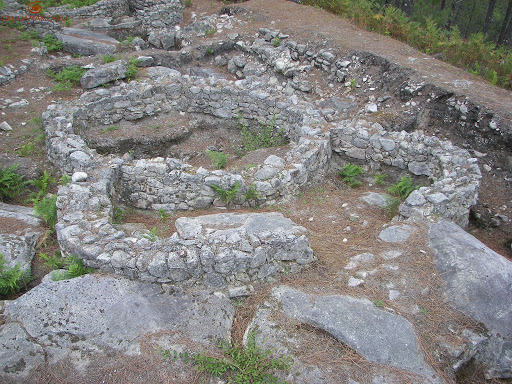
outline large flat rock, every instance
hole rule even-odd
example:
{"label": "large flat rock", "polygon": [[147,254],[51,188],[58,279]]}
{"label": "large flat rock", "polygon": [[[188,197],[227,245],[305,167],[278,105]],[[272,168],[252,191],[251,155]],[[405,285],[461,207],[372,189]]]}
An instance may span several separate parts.
{"label": "large flat rock", "polygon": [[111,63],[104,64],[97,67],[86,72],[83,76],[80,81],[81,87],[88,89],[94,88],[106,83],[120,79],[124,79],[126,76],[127,66],[127,62],[124,60],[118,60]]}
{"label": "large flat rock", "polygon": [[63,28],[63,30],[55,34],[58,39],[63,42],[65,51],[78,54],[85,55],[108,54],[113,54],[117,49],[118,41],[106,35],[99,33],[77,28]]}
{"label": "large flat rock", "polygon": [[512,263],[487,247],[482,243],[456,225],[446,221],[441,221],[430,226],[430,245],[435,255],[435,265],[446,284],[445,293],[445,299],[457,309],[486,326],[490,333],[490,337],[487,344],[478,356],[485,365],[489,366],[488,375],[494,377],[512,377]]}
{"label": "large flat rock", "polygon": [[412,325],[402,317],[378,308],[369,300],[339,295],[322,296],[318,295],[312,295],[284,286],[273,289],[273,294],[277,298],[284,313],[291,318],[311,325],[327,332],[356,351],[369,361],[401,369],[421,376],[424,383],[443,383],[434,371],[425,361]]}
{"label": "large flat rock", "polygon": [[89,355],[101,355],[113,350],[132,356],[140,354],[140,342],[152,335],[157,338],[169,335],[185,338],[197,343],[208,344],[211,340],[229,339],[234,310],[228,300],[223,294],[211,294],[202,291],[183,295],[166,293],[157,285],[108,276],[87,275],[75,279],[57,282],[45,282],[14,301],[8,302],[4,311],[5,322],[0,328],[0,379],[12,379],[22,382],[38,364],[52,364],[71,357],[74,364],[86,366]]}

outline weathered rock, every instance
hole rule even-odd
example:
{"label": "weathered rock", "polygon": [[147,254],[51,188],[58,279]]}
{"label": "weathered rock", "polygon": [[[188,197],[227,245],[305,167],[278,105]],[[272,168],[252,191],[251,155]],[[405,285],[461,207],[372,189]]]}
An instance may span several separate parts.
{"label": "weathered rock", "polygon": [[87,89],[94,88],[100,85],[113,81],[120,79],[124,79],[126,76],[127,66],[127,62],[124,60],[118,60],[113,62],[102,65],[88,71],[84,74],[80,81],[81,86]]}
{"label": "weathered rock", "polygon": [[12,131],[12,127],[5,121],[3,121],[0,125],[0,130],[5,131]]}
{"label": "weathered rock", "polygon": [[169,77],[176,76],[181,76],[181,73],[177,70],[166,67],[160,66],[156,66],[148,69],[148,74],[151,78],[156,79],[162,77],[171,76]]}
{"label": "weathered rock", "polygon": [[28,375],[38,364],[55,363],[69,357],[76,365],[87,366],[90,356],[101,356],[112,349],[131,356],[140,354],[140,342],[153,334],[155,342],[166,336],[187,338],[195,342],[207,344],[214,339],[229,339],[234,310],[225,295],[199,292],[182,295],[167,295],[156,285],[107,276],[87,275],[75,279],[56,282],[44,282],[16,300],[7,303],[4,313],[6,321],[0,328],[0,378],[20,380]]}
{"label": "weathered rock", "polygon": [[486,344],[476,353],[476,357],[484,366],[488,367],[487,373],[488,377],[512,378],[512,263],[500,255],[491,250],[478,240],[454,224],[446,221],[441,221],[430,226],[430,245],[435,255],[435,265],[440,275],[446,283],[445,294],[445,299],[456,308],[477,321],[483,323],[489,331],[489,338]]}
{"label": "weathered rock", "polygon": [[412,226],[405,224],[397,225],[386,228],[379,233],[378,238],[384,242],[393,243],[400,243],[406,241],[415,230]]}
{"label": "weathered rock", "polygon": [[108,54],[114,53],[117,49],[118,41],[108,36],[103,34],[82,29],[70,28],[65,28],[60,32],[55,34],[58,39],[63,42],[65,51],[78,54],[85,55]]}
{"label": "weathered rock", "polygon": [[86,181],[88,177],[87,173],[83,172],[75,172],[74,174],[73,172],[72,178],[71,178],[73,182],[79,182]]}
{"label": "weathered rock", "polygon": [[443,383],[431,367],[425,362],[412,325],[402,317],[378,308],[370,301],[365,299],[358,299],[348,296],[334,295],[330,296],[310,295],[285,286],[273,289],[273,294],[277,299],[286,315],[298,321],[303,322],[319,328],[329,333],[355,350],[370,361],[402,369],[422,376],[425,383]]}
{"label": "weathered rock", "polygon": [[367,192],[360,198],[364,201],[371,206],[384,207],[388,205],[388,199],[386,199],[387,195],[380,193],[371,192]]}

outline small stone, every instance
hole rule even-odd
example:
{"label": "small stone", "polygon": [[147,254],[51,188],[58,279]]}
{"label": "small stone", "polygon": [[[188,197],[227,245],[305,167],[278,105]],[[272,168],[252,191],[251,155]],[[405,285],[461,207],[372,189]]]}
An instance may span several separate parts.
{"label": "small stone", "polygon": [[486,172],[490,172],[492,170],[491,166],[487,165],[489,164],[485,164],[484,163],[483,168]]}
{"label": "small stone", "polygon": [[72,176],[72,181],[75,182],[81,182],[86,181],[88,177],[87,173],[83,172],[74,172]]}
{"label": "small stone", "polygon": [[351,287],[356,287],[363,284],[364,282],[364,280],[355,278],[354,277],[350,277],[348,282],[348,286]]}
{"label": "small stone", "polygon": [[378,107],[376,103],[370,102],[365,107],[365,112],[368,113],[376,113],[378,111]]}
{"label": "small stone", "polygon": [[415,228],[409,225],[403,224],[405,225],[397,225],[389,227],[380,232],[378,236],[379,239],[385,242],[392,243],[400,243],[406,241],[415,230]]}
{"label": "small stone", "polygon": [[396,290],[390,290],[389,293],[389,300],[393,301],[395,300],[400,296],[400,292]]}
{"label": "small stone", "polygon": [[12,131],[12,127],[5,121],[3,121],[0,125],[0,130],[7,131]]}

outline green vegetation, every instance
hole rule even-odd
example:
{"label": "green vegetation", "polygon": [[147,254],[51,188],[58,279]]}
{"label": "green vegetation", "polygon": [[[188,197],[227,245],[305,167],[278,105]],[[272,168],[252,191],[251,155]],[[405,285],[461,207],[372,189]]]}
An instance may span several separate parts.
{"label": "green vegetation", "polygon": [[5,265],[4,255],[0,253],[0,298],[4,299],[21,291],[28,283],[32,277],[29,272],[25,272],[21,270],[19,265],[15,265],[14,267],[10,268]]}
{"label": "green vegetation", "polygon": [[401,203],[401,201],[399,198],[386,196],[387,204],[383,208],[384,211],[390,216],[395,216],[398,211],[398,209]]}
{"label": "green vegetation", "polygon": [[157,227],[155,226],[156,227],[152,227],[152,229],[148,231],[148,233],[143,235],[144,238],[152,242],[154,242],[159,239],[158,238],[157,231]]}
{"label": "green vegetation", "polygon": [[351,163],[347,163],[338,174],[342,177],[343,182],[347,183],[350,187],[354,188],[360,186],[361,182],[357,177],[364,174],[364,170],[360,167],[356,165]]}
{"label": "green vegetation", "polygon": [[376,307],[380,308],[384,307],[384,301],[379,299],[380,300],[376,300],[373,302]]}
{"label": "green vegetation", "polygon": [[53,255],[50,256],[45,253],[41,253],[40,252],[39,257],[44,260],[44,265],[52,270],[64,268],[65,264],[65,260],[62,257],[60,251],[56,251]]}
{"label": "green vegetation", "polygon": [[382,174],[378,174],[374,175],[374,181],[376,185],[384,185],[385,183],[385,181],[388,176],[387,174],[381,173]]}
{"label": "green vegetation", "polygon": [[184,1],[184,5],[187,9],[188,8],[192,7],[193,3],[192,5],[192,0],[186,0]]}
{"label": "green vegetation", "polygon": [[171,214],[164,211],[166,210],[162,209],[159,209],[158,214],[160,220],[163,221],[167,220],[171,215],[169,215]]}
{"label": "green vegetation", "polygon": [[26,183],[23,179],[23,176],[18,174],[16,171],[19,165],[13,165],[5,168],[0,167],[0,200],[2,201],[14,198],[18,196],[22,191]]}
{"label": "green vegetation", "polygon": [[274,47],[278,47],[280,45],[281,41],[282,40],[278,37],[276,37],[272,40],[272,44]]}
{"label": "green vegetation", "polygon": [[257,129],[249,129],[240,114],[238,117],[238,124],[240,128],[243,142],[243,150],[247,152],[256,150],[262,148],[270,148],[285,145],[286,143],[284,129],[276,130],[275,123],[276,117],[274,116],[268,123],[260,123]]}
{"label": "green vegetation", "polygon": [[20,39],[23,40],[32,40],[39,41],[40,39],[39,33],[38,32],[34,30],[29,30],[31,31],[23,31],[20,36]]}
{"label": "green vegetation", "polygon": [[211,184],[210,186],[224,203],[228,204],[234,201],[240,188],[240,184],[238,181],[229,189],[224,189],[218,186]]}
{"label": "green vegetation", "polygon": [[[86,6],[92,5],[98,2],[100,0],[40,0],[41,6],[45,11],[48,8],[66,5],[68,9],[78,8]],[[27,4],[31,2],[31,0],[20,0],[19,2],[23,4]]]}
{"label": "green vegetation", "polygon": [[215,54],[214,53],[214,51],[211,47],[207,47],[206,50],[206,54],[211,55]]}
{"label": "green vegetation", "polygon": [[267,383],[280,384],[285,384],[274,374],[278,371],[287,371],[290,367],[292,362],[291,358],[284,356],[277,358],[272,356],[272,351],[259,348],[256,344],[256,336],[254,332],[249,333],[246,348],[239,347],[230,343],[221,342],[217,345],[221,350],[224,356],[221,358],[205,355],[199,353],[190,355],[188,352],[183,353],[174,351],[162,350],[162,355],[175,361],[180,360],[187,364],[192,363],[199,374],[212,376],[221,378],[229,383],[244,384],[263,384]]}
{"label": "green vegetation", "polygon": [[109,54],[105,55],[103,55],[102,58],[103,63],[105,64],[113,62],[119,59],[117,56]]}
{"label": "green vegetation", "polygon": [[65,259],[63,267],[66,271],[64,272],[56,271],[52,273],[52,280],[57,281],[70,279],[84,275],[90,273],[94,272],[94,269],[84,266],[82,259],[79,258],[73,255],[70,255]]}
{"label": "green vegetation", "polygon": [[113,212],[112,223],[115,224],[123,224],[125,219],[126,213],[122,208],[115,206],[114,205]]}
{"label": "green vegetation", "polygon": [[253,185],[250,185],[248,189],[244,195],[244,199],[247,201],[252,201],[256,200],[260,198],[260,196],[257,190],[256,191],[256,187],[253,183]]}
{"label": "green vegetation", "polygon": [[64,174],[60,177],[59,182],[59,184],[64,186],[71,182],[71,177],[69,175],[65,174]]}
{"label": "green vegetation", "polygon": [[398,183],[393,185],[389,187],[387,191],[392,194],[397,196],[401,199],[404,200],[415,190],[420,187],[414,185],[412,179],[408,176],[403,176]]}
{"label": "green vegetation", "polygon": [[34,213],[39,217],[43,219],[48,227],[49,230],[52,234],[55,230],[55,226],[57,222],[57,209],[56,205],[57,195],[52,195],[48,197],[43,197],[41,200],[34,202]]}
{"label": "green vegetation", "polygon": [[47,35],[43,37],[42,42],[44,43],[47,48],[48,52],[60,51],[62,50],[64,46],[62,42],[57,39],[54,35]]}
{"label": "green vegetation", "polygon": [[131,58],[128,63],[128,68],[126,72],[125,73],[127,79],[130,80],[134,79],[137,76],[138,72],[139,69],[138,69],[137,65],[139,61],[137,58]]}
{"label": "green vegetation", "polygon": [[27,200],[33,201],[37,201],[41,200],[45,196],[46,196],[50,189],[56,182],[55,178],[54,178],[44,170],[43,174],[39,178],[27,181],[29,184],[37,188],[37,192],[32,192]]}
{"label": "green vegetation", "polygon": [[223,152],[206,150],[206,153],[212,163],[213,166],[217,169],[223,169],[225,166],[229,157],[229,155]]}
{"label": "green vegetation", "polygon": [[[496,41],[503,44],[506,30],[509,35],[511,27],[506,28],[507,23],[512,23],[512,21],[504,20],[501,32],[499,26],[493,30],[480,32],[481,23],[477,24],[475,30],[474,13],[470,6],[481,2],[452,2],[451,10],[447,7],[440,10],[438,4],[433,1],[425,0],[415,2],[412,10],[406,10],[413,18],[408,17],[404,11],[388,4],[390,0],[305,0],[305,4],[318,6],[338,15],[345,17],[366,29],[398,39],[426,53],[434,55],[451,64],[467,70],[471,70],[496,85],[512,90],[512,52],[504,46],[498,46],[493,42],[486,40],[485,32],[493,32],[494,37],[499,36]],[[507,7],[503,3],[502,8]]]}
{"label": "green vegetation", "polygon": [[104,128],[103,127],[101,131],[104,135],[105,134],[109,132],[113,132],[119,129],[121,127],[118,125],[111,125],[111,126]]}
{"label": "green vegetation", "polygon": [[133,42],[135,38],[134,36],[128,36],[124,39],[126,40],[121,41],[120,44],[121,46],[126,48],[126,47],[130,46]]}
{"label": "green vegetation", "polygon": [[76,66],[70,66],[62,69],[60,72],[56,73],[50,70],[45,73],[50,77],[55,78],[53,79],[59,83],[52,89],[57,92],[62,91],[69,91],[72,87],[80,84],[80,80],[87,70],[83,68]]}
{"label": "green vegetation", "polygon": [[205,36],[212,36],[216,31],[215,27],[214,27],[207,29],[205,32]]}

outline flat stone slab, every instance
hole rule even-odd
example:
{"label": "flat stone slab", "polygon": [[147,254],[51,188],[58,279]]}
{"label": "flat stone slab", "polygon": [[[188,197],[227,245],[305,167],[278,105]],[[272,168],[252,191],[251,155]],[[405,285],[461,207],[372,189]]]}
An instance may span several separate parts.
{"label": "flat stone slab", "polygon": [[94,88],[107,83],[120,79],[124,79],[126,76],[127,66],[127,62],[124,60],[118,60],[111,63],[104,64],[97,67],[86,72],[83,76],[80,81],[81,87],[88,89]]}
{"label": "flat stone slab", "polygon": [[99,33],[77,28],[63,28],[62,32],[59,32],[55,34],[58,40],[62,41],[64,45],[64,50],[71,53],[75,53],[83,55],[110,54],[114,53],[117,49],[118,41],[106,35]]}
{"label": "flat stone slab", "polygon": [[359,198],[364,201],[368,204],[372,206],[380,207],[384,207],[388,205],[388,201],[386,198],[387,195],[379,193],[372,192],[368,192]]}
{"label": "flat stone slab", "polygon": [[411,234],[415,232],[415,228],[411,226],[406,224],[396,225],[386,228],[379,233],[378,238],[383,241],[389,243],[401,243],[405,241],[409,238]]}
{"label": "flat stone slab", "polygon": [[102,355],[113,349],[131,356],[140,355],[140,342],[153,334],[152,341],[173,334],[201,344],[209,344],[211,340],[229,339],[234,310],[226,296],[222,294],[210,294],[203,291],[179,295],[171,295],[162,291],[161,286],[110,276],[87,275],[79,278],[57,282],[46,281],[14,301],[7,303],[4,312],[5,323],[0,326],[0,381],[9,379],[20,380],[27,377],[38,364],[52,364],[67,358],[83,368],[91,355]]}
{"label": "flat stone slab", "polygon": [[430,225],[430,245],[435,255],[435,265],[446,284],[445,293],[445,299],[457,309],[486,326],[491,336],[483,352],[478,356],[483,363],[489,366],[488,375],[492,377],[512,377],[512,262],[488,248],[482,243],[456,225],[447,221],[441,221]]}
{"label": "flat stone slab", "polygon": [[273,290],[273,294],[282,306],[283,313],[296,320],[306,323],[326,331],[342,342],[355,350],[368,360],[376,363],[383,364],[401,369],[423,376],[425,383],[443,383],[434,371],[425,361],[412,325],[402,317],[378,308],[369,300],[339,295],[324,296],[307,294],[289,287],[281,286]]}

